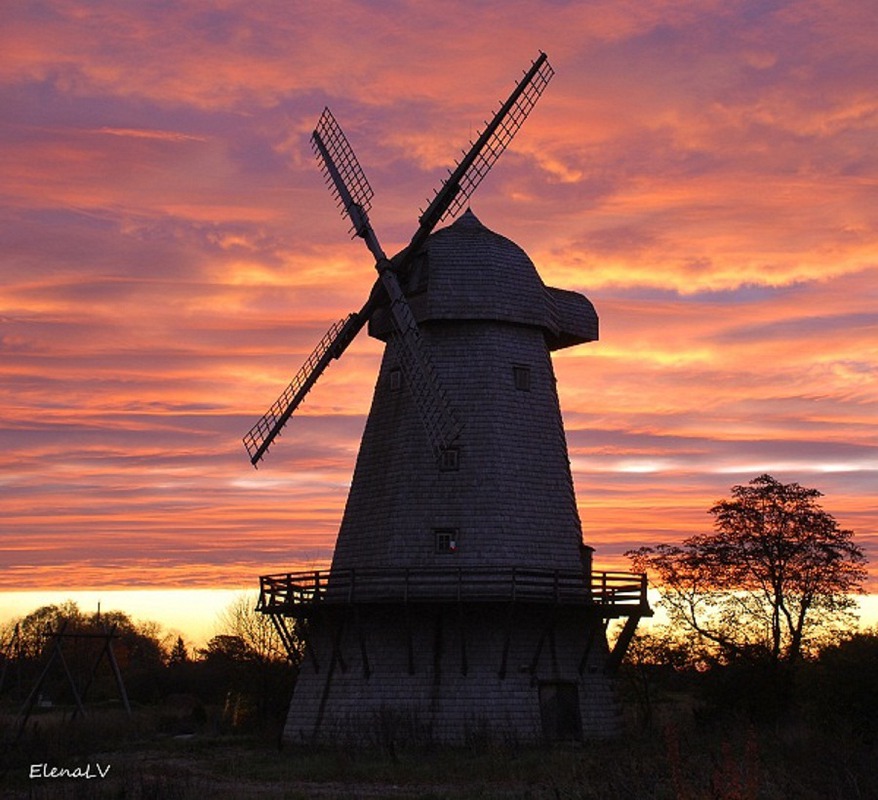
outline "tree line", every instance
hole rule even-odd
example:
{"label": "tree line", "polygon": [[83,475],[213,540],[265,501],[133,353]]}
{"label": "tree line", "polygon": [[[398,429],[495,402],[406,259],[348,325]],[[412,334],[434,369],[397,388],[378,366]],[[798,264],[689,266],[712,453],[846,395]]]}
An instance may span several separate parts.
{"label": "tree line", "polygon": [[[121,704],[122,697],[133,705],[160,705],[169,701],[183,706],[192,719],[172,718],[184,728],[205,719],[208,705],[223,708],[223,716],[233,727],[279,723],[286,712],[300,656],[287,652],[269,617],[256,612],[252,598],[243,594],[219,615],[219,631],[203,647],[193,648],[179,635],[165,634],[157,623],[136,621],[123,611],[83,612],[73,601],[43,606],[17,620],[8,621],[0,630],[0,701],[7,711],[14,711],[38,689],[34,702],[41,709],[72,707],[80,702],[90,705]],[[120,687],[116,667],[123,681]]]}

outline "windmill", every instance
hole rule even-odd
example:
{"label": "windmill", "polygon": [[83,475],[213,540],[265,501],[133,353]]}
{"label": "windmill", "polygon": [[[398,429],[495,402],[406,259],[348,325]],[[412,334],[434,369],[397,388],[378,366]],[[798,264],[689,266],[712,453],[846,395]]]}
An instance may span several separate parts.
{"label": "windmill", "polygon": [[[286,738],[291,741],[367,740],[389,727],[399,735],[460,742],[475,734],[558,739],[612,733],[618,725],[611,678],[640,618],[648,613],[645,576],[591,571],[591,549],[583,544],[550,352],[597,339],[597,314],[584,295],[545,286],[527,255],[516,244],[484,227],[469,209],[448,227],[434,230],[445,217],[457,215],[524,122],[554,73],[542,52],[429,202],[406,249],[388,259],[368,219],[373,192],[342,130],[327,108],[320,117],[311,142],[340,209],[373,256],[378,277],[363,307],[332,326],[281,396],[243,439],[255,467],[321,375],[364,327],[386,345],[330,570],[262,576],[259,609],[269,614],[291,650],[296,636],[305,638],[305,655],[287,721]],[[612,651],[608,648],[605,630],[608,619],[627,619]]]}

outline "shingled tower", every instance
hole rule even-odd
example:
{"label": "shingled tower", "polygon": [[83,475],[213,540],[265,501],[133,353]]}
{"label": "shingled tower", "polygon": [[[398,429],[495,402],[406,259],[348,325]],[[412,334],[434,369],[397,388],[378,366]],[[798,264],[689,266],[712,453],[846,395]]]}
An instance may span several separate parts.
{"label": "shingled tower", "polygon": [[[437,220],[471,191],[522,121],[551,74],[543,54],[425,211],[411,245],[392,260],[386,259],[365,216],[372,193],[337,124],[326,111],[315,134],[315,146],[347,214],[376,257],[379,279],[364,309],[335,325],[278,402],[244,439],[255,464],[330,360],[338,356],[365,323],[386,346],[330,570],[262,577],[260,605],[292,645],[291,617],[307,647],[284,732],[290,742],[377,740],[390,734],[459,743],[473,737],[574,739],[616,733],[618,722],[611,679],[640,617],[647,613],[644,575],[592,573],[590,548],[583,544],[550,351],[598,339],[598,320],[592,304],[581,294],[545,286],[528,256],[515,243],[485,228],[469,209],[451,226],[430,234]],[[611,653],[604,633],[607,619],[628,618]],[[485,159],[476,178],[467,177]]]}
{"label": "shingled tower", "polygon": [[592,304],[582,295],[546,287],[525,252],[509,240],[486,229],[469,209],[456,223],[432,235],[423,251],[415,258],[405,286],[407,298],[448,396],[452,398],[463,432],[438,466],[424,442],[414,396],[406,389],[392,328],[385,312],[374,316],[368,332],[387,343],[334,555],[333,569],[437,567],[461,568],[530,566],[548,569],[577,569],[580,560],[581,532],[558,399],[549,351],[598,339],[598,320]]}

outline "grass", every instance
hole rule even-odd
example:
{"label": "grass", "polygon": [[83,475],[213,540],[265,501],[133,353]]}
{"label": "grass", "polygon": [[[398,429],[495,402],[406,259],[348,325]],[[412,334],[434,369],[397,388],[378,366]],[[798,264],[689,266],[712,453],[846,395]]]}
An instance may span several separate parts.
{"label": "grass", "polygon": [[[390,752],[381,750],[355,751],[347,748],[293,749],[279,753],[272,732],[236,733],[224,728],[219,710],[210,710],[192,734],[191,727],[153,708],[138,709],[131,720],[119,710],[92,711],[86,719],[68,721],[58,712],[36,716],[19,743],[5,749],[0,794],[9,798],[181,800],[272,798],[412,798],[453,800],[473,798],[612,800],[616,798],[695,800],[818,800],[878,798],[875,746],[846,740],[844,736],[802,722],[758,728],[736,719],[698,720],[691,710],[674,704],[660,710],[651,726],[632,725],[622,740],[539,746],[483,745],[466,748],[407,747]],[[31,763],[70,768],[90,764],[110,765],[106,779],[29,778]],[[7,731],[9,719],[0,720]]]}

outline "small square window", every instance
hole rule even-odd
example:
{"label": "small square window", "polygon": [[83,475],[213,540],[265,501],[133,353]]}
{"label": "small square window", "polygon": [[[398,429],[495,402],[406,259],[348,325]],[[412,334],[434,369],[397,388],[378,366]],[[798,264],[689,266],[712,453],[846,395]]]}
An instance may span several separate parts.
{"label": "small square window", "polygon": [[435,543],[435,552],[438,554],[452,554],[457,551],[458,543],[458,530],[452,528],[434,529]]}
{"label": "small square window", "polygon": [[440,471],[455,471],[459,470],[459,448],[455,447],[447,447],[440,451],[439,461]]}
{"label": "small square window", "polygon": [[400,368],[395,368],[390,371],[390,387],[391,391],[400,391],[402,384],[402,376]]}
{"label": "small square window", "polygon": [[515,388],[520,391],[530,391],[531,387],[531,370],[529,366],[523,365],[513,365],[513,375]]}

